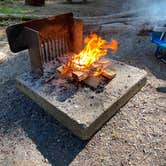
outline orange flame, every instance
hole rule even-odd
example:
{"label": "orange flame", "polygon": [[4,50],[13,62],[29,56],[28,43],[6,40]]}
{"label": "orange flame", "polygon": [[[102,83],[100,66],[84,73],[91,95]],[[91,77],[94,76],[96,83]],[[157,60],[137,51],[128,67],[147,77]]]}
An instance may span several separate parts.
{"label": "orange flame", "polygon": [[[108,45],[107,42],[107,41],[103,39],[96,34],[91,34],[90,36],[85,38],[84,41],[85,48],[78,54],[73,54],[68,61],[63,67],[63,69],[61,72],[62,75],[66,75],[67,74],[74,71],[86,71],[91,69],[92,64],[93,64],[99,60],[99,59],[107,54],[109,48],[110,49],[113,51],[117,51],[118,45],[117,41],[116,40],[112,40]],[[102,69],[98,69],[99,72]]]}

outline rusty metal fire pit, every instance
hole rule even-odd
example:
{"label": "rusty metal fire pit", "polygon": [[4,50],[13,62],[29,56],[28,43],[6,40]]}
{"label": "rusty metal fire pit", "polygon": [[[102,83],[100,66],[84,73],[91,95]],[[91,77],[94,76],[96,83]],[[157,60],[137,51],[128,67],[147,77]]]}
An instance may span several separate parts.
{"label": "rusty metal fire pit", "polygon": [[[13,52],[18,52],[29,48],[29,52],[32,69],[34,72],[30,71],[18,77],[16,83],[17,87],[53,116],[76,135],[82,139],[89,139],[107,121],[133,96],[146,84],[146,72],[123,63],[111,60],[111,65],[110,67],[111,71],[116,71],[116,77],[111,81],[107,82],[107,84],[103,84],[95,89],[90,88],[85,85],[81,84],[78,85],[75,81],[69,81],[59,76],[56,69],[63,64],[65,59],[69,59],[68,58],[72,52],[78,54],[82,49],[83,28],[83,24],[81,20],[73,18],[73,14],[66,14],[39,20],[32,21],[7,27],[7,34],[10,47]],[[52,81],[45,81],[49,78]],[[53,79],[51,78],[53,73]]]}
{"label": "rusty metal fire pit", "polygon": [[[37,20],[15,25],[8,28],[7,29],[8,38],[11,50],[15,52],[21,51],[28,48],[30,57],[31,65],[33,70],[40,75],[44,75],[44,66],[48,63],[52,61],[58,61],[60,66],[56,69],[62,74],[64,70],[68,71],[67,75],[72,75],[72,79],[74,79],[79,82],[83,82],[94,88],[97,88],[101,82],[107,79],[111,80],[115,77],[116,73],[106,68],[110,65],[110,61],[104,58],[99,60],[99,57],[106,55],[108,49],[117,50],[117,41],[113,39],[110,43],[106,44],[104,39],[95,34],[91,35],[88,39],[91,44],[91,48],[86,49],[87,53],[84,52],[83,57],[89,59],[90,64],[87,63],[84,69],[84,71],[80,69],[82,66],[78,69],[78,68],[69,72],[70,67],[76,67],[76,65],[64,65],[64,61],[72,57],[69,55],[79,54],[82,49],[83,24],[81,20],[73,18],[73,13],[61,15],[55,17],[51,17],[46,19]],[[46,80],[46,82],[50,81],[55,76],[51,77]],[[99,72],[102,73],[100,78],[96,76]],[[91,70],[87,68],[91,66]],[[89,54],[91,49],[91,55]],[[87,58],[91,56],[93,58]],[[81,58],[77,58],[76,61]],[[87,70],[85,73],[85,68]],[[92,61],[97,60],[94,62]],[[75,62],[72,63],[75,64]]]}

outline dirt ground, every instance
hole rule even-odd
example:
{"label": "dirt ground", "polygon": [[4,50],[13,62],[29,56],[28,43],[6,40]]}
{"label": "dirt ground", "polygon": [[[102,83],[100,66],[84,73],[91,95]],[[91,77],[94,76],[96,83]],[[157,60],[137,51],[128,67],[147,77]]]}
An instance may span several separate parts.
{"label": "dirt ground", "polygon": [[87,4],[82,4],[78,3],[70,4],[66,3],[66,0],[46,0],[45,6],[41,7],[36,7],[24,5],[24,1],[16,1],[16,3],[14,4],[9,4],[5,5],[12,8],[13,7],[19,10],[21,9],[28,14],[43,15],[54,15],[63,13],[67,12],[71,12],[75,15],[73,16],[90,16],[105,15],[113,13],[117,13],[121,11],[127,11],[131,9],[133,5],[132,4],[132,0],[115,0],[117,1],[104,0],[100,1],[90,0],[87,1]]}
{"label": "dirt ground", "polygon": [[[109,57],[146,70],[148,74],[148,80],[146,86],[137,94],[111,119],[104,126],[90,141],[81,141],[71,133],[58,122],[46,113],[30,99],[22,93],[17,90],[15,86],[15,78],[20,74],[29,70],[30,68],[28,53],[27,51],[15,54],[11,53],[6,42],[5,27],[0,27],[0,51],[6,53],[8,60],[0,65],[0,152],[0,166],[36,166],[69,166],[67,165],[75,166],[166,166],[166,104],[166,64],[159,61],[154,57],[155,46],[150,41],[149,36],[138,36],[136,31],[132,31],[123,33],[122,32],[111,34],[100,34],[108,40],[114,38],[118,40],[119,48],[117,52],[109,56]],[[66,7],[77,11],[83,15],[88,10],[92,13],[99,12],[98,14],[108,13],[109,5],[108,1],[103,1],[105,6],[100,12],[91,1],[90,6],[85,9],[80,5],[73,6],[65,4]],[[59,4],[57,0],[57,6],[59,5],[59,11],[63,12],[63,4]],[[118,10],[124,10],[123,3],[120,8],[113,12],[118,12]],[[35,9],[43,13],[44,7]],[[119,0],[113,3],[121,2]],[[128,4],[125,9],[129,8]]]}

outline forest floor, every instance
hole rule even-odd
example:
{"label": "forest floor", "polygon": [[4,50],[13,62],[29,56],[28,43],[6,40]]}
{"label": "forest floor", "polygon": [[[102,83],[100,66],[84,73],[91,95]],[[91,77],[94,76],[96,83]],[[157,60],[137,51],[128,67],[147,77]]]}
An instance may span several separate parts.
{"label": "forest floor", "polygon": [[[91,140],[87,141],[82,141],[75,136],[49,115],[44,112],[41,108],[30,99],[18,90],[15,85],[15,78],[22,73],[30,70],[29,58],[27,50],[16,54],[10,52],[5,33],[6,26],[15,23],[10,21],[4,22],[0,28],[0,51],[7,55],[7,60],[0,64],[0,155],[0,166],[29,166],[33,165],[42,166],[47,166],[51,165],[56,166],[144,166],[166,166],[166,88],[166,64],[159,61],[154,57],[156,46],[151,43],[149,36],[139,36],[136,31],[132,31],[104,34],[100,34],[108,40],[115,38],[119,44],[119,48],[117,52],[107,57],[118,60],[145,70],[147,71],[147,83],[144,88],[131,99],[124,107],[119,110],[117,114],[104,125],[102,129],[95,134]],[[91,0],[88,5],[80,4],[71,5],[62,3],[60,0],[48,2],[45,7],[24,7],[28,10],[31,9],[36,14],[52,15],[72,11],[77,16],[85,16],[102,15],[114,13],[131,9],[130,0],[120,0],[112,1],[106,0],[97,2]]]}

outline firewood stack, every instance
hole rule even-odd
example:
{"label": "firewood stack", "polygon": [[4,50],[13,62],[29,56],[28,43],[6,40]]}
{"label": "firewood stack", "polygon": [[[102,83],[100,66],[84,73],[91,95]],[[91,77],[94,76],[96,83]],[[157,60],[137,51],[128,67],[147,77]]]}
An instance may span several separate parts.
{"label": "firewood stack", "polygon": [[[110,61],[108,59],[102,58],[100,60],[92,64],[90,70],[86,69],[88,70],[79,71],[81,70],[76,71],[72,71],[68,73],[67,72],[67,77],[78,82],[82,82],[93,88],[97,88],[104,79],[111,80],[116,76],[116,73],[108,68],[110,65]],[[63,76],[62,72],[64,67],[63,65],[59,67],[58,66],[57,71]]]}

